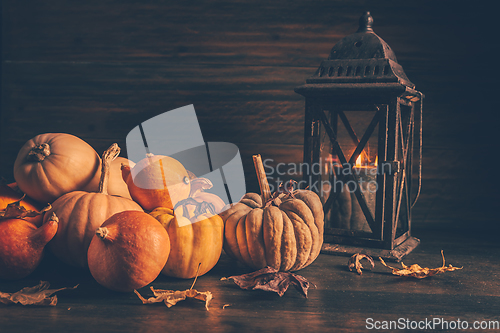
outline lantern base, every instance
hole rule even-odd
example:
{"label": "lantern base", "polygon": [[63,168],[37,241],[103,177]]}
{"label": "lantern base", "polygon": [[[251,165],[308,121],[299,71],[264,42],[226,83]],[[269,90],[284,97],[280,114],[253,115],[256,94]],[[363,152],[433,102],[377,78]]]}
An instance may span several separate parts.
{"label": "lantern base", "polygon": [[372,248],[369,248],[353,246],[337,244],[324,243],[321,250],[321,253],[328,254],[343,256],[351,256],[357,253],[362,253],[370,256],[373,258],[381,257],[385,260],[390,261],[400,262],[404,256],[405,256],[415,249],[420,243],[420,240],[414,237],[410,237],[392,250]]}

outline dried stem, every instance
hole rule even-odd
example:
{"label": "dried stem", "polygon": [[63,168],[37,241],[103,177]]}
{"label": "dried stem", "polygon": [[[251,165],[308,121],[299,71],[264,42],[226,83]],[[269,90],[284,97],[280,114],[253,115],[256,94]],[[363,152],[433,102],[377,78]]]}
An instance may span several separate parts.
{"label": "dried stem", "polygon": [[99,184],[99,188],[98,192],[104,194],[108,195],[108,187],[110,171],[110,167],[111,163],[119,154],[121,149],[119,148],[118,144],[114,143],[102,154],[102,161],[101,176]]}
{"label": "dried stem", "polygon": [[253,155],[254,166],[255,168],[260,188],[263,205],[265,205],[271,197],[272,194],[267,179],[262,161],[260,154],[256,155]]}
{"label": "dried stem", "polygon": [[51,154],[50,147],[47,143],[43,143],[33,148],[29,151],[27,158],[31,161],[40,162],[44,160],[45,158]]}
{"label": "dried stem", "polygon": [[106,239],[109,233],[109,232],[108,228],[104,227],[99,227],[96,231],[96,235],[103,240]]}

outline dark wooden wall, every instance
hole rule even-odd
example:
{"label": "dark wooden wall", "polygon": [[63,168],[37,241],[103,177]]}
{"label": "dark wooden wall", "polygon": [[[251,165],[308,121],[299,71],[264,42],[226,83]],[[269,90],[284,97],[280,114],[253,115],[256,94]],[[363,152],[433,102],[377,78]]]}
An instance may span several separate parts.
{"label": "dark wooden wall", "polygon": [[35,135],[46,132],[68,132],[85,139],[100,153],[114,141],[125,149],[125,135],[140,122],[166,111],[194,103],[205,140],[231,142],[238,145],[244,162],[248,190],[258,191],[250,156],[257,153],[280,162],[300,163],[302,155],[304,100],[292,90],[312,74],[337,41],[356,30],[359,16],[367,9],[374,15],[374,31],[391,46],[409,78],[426,96],[424,107],[424,158],[422,195],[414,210],[414,226],[492,227],[497,219],[494,210],[498,196],[496,190],[498,176],[488,156],[495,150],[498,107],[495,102],[499,66],[494,52],[497,42],[493,9],[473,2],[439,1],[218,1],[103,0],[73,1],[24,1],[2,0],[2,85],[1,96],[0,175],[11,182],[14,158],[22,144]]}

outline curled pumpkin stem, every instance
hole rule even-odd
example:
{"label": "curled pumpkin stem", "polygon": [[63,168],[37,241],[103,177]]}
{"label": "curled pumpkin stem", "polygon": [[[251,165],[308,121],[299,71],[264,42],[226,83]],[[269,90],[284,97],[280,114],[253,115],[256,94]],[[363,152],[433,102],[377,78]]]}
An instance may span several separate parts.
{"label": "curled pumpkin stem", "polygon": [[206,202],[205,201],[199,202],[193,198],[190,198],[190,197],[180,201],[175,205],[174,210],[174,211],[179,207],[183,206],[183,216],[189,219],[190,217],[188,212],[186,208],[189,205],[193,205],[195,206],[194,215],[195,218],[203,214],[208,212],[213,215],[216,215],[216,211],[215,207],[212,203]]}

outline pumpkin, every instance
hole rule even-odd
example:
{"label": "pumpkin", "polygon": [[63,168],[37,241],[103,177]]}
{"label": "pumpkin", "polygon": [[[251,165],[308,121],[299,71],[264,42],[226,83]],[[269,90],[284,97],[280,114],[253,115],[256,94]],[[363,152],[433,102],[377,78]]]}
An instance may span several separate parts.
{"label": "pumpkin", "polygon": [[[200,203],[191,198],[182,200],[178,203],[175,212],[171,208],[163,207],[158,207],[149,214],[157,219],[167,231],[169,235],[171,246],[170,254],[167,262],[162,271],[163,274],[172,277],[188,279],[205,274],[215,266],[221,256],[223,243],[223,222],[220,216],[214,213],[212,204],[206,203]],[[191,212],[188,206],[194,206],[195,210]]]}
{"label": "pumpkin", "polygon": [[97,229],[88,249],[88,264],[91,274],[98,283],[109,289],[122,292],[129,292],[143,287],[155,280],[167,262],[170,250],[169,236],[165,229],[152,217],[145,212],[133,211],[124,211],[113,215],[109,218]]}
{"label": "pumpkin", "polygon": [[54,236],[58,227],[58,221],[56,215],[52,215],[45,224],[38,228],[33,224],[21,218],[12,218],[0,220],[0,279],[17,280],[25,277],[31,274],[39,265],[43,257],[46,245]]}
{"label": "pumpkin", "polygon": [[108,218],[116,213],[127,210],[143,211],[139,204],[130,199],[118,196],[109,195],[107,190],[109,175],[110,163],[119,154],[120,150],[117,144],[113,144],[110,148],[103,153],[100,187],[99,192],[72,191],[62,196],[52,203],[52,207],[45,216],[50,216],[50,212],[55,212],[59,218],[59,229],[53,240],[50,242],[49,247],[56,257],[68,264],[83,268],[87,268],[87,250],[96,229]]}
{"label": "pumpkin", "polygon": [[[110,168],[110,173],[108,185],[108,194],[115,195],[132,199],[129,192],[128,187],[123,178],[121,169],[122,165],[127,165],[133,167],[135,163],[123,157],[116,157],[116,160],[111,161]],[[99,186],[101,171],[99,168],[98,174],[99,178],[96,177],[93,182],[88,185],[84,190],[90,192],[96,192],[99,190]]]}
{"label": "pumpkin", "polygon": [[100,178],[97,172],[100,166],[100,158],[96,151],[87,143],[78,137],[64,133],[46,133],[38,135],[25,143],[19,152],[14,164],[14,177],[20,190],[35,200],[44,203],[51,203],[63,194],[73,191],[83,189],[96,178]]}
{"label": "pumpkin", "polygon": [[[41,204],[36,202],[30,198],[20,193],[15,190],[16,186],[14,182],[13,184],[6,185],[0,184],[0,210],[4,209],[10,204],[15,202],[20,201],[20,206],[24,208],[29,211],[39,211],[43,208]],[[38,227],[42,225],[43,221],[43,214],[39,214],[33,217],[24,217],[25,220],[30,222]]]}
{"label": "pumpkin", "polygon": [[260,155],[255,155],[254,159],[262,195],[251,193],[246,193],[240,201],[221,213],[225,226],[225,234],[224,249],[227,254],[253,269],[260,269],[268,266],[281,271],[297,271],[311,264],[319,255],[323,242],[324,215],[322,206],[319,196],[314,192],[307,190],[296,190],[283,193],[276,193],[271,196],[265,174]]}
{"label": "pumpkin", "polygon": [[132,199],[140,204],[145,211],[150,211],[158,207],[164,207],[173,208],[177,202],[188,197],[190,192],[190,180],[188,172],[180,162],[173,158],[168,156],[150,154],[145,158],[138,162],[132,169],[126,165],[122,165],[122,176],[128,187]]}

